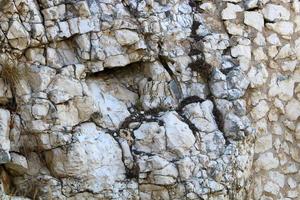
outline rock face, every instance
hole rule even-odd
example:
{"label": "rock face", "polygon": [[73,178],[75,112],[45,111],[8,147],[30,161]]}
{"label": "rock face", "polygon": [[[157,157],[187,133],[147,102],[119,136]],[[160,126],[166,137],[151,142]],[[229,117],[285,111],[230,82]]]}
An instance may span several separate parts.
{"label": "rock face", "polygon": [[205,199],[209,200],[244,199],[300,199],[299,151],[300,127],[300,41],[299,37],[300,23],[300,3],[296,0],[271,1],[267,0],[180,1],[74,0],[1,0],[0,5],[0,143],[0,199],[143,199]]}

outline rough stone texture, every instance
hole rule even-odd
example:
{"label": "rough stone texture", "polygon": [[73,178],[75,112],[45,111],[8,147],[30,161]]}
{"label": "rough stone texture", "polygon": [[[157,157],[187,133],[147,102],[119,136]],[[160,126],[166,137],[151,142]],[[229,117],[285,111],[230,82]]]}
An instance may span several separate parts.
{"label": "rough stone texture", "polygon": [[244,199],[255,200],[300,199],[300,157],[299,153],[300,127],[300,41],[299,37],[300,23],[300,4],[298,0],[249,0],[157,1],[113,0],[109,1],[91,0],[1,0],[0,5],[0,193],[0,199],[146,199],[205,199],[209,200]]}

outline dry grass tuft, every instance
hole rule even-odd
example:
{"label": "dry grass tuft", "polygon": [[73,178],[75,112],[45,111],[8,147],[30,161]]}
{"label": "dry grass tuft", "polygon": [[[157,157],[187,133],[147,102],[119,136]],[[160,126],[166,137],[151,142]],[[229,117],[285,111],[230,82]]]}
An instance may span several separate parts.
{"label": "dry grass tuft", "polygon": [[3,77],[4,82],[8,84],[13,88],[10,89],[14,90],[17,89],[18,86],[20,86],[20,81],[22,77],[20,72],[15,66],[11,65],[4,65],[2,68],[1,74],[0,75],[2,79]]}

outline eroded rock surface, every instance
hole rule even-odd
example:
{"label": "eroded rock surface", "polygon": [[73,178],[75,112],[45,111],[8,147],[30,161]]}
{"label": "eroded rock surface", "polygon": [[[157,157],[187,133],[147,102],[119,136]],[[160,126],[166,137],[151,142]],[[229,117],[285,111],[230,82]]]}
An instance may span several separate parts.
{"label": "eroded rock surface", "polygon": [[210,1],[153,1],[117,0],[111,1],[89,0],[1,0],[0,5],[0,63],[1,67],[0,90],[0,151],[1,177],[0,198],[27,199],[200,199],[297,199],[300,191],[298,170],[300,161],[298,141],[300,137],[299,109],[300,75],[298,65],[300,57],[298,33],[300,24],[300,1],[236,0]]}

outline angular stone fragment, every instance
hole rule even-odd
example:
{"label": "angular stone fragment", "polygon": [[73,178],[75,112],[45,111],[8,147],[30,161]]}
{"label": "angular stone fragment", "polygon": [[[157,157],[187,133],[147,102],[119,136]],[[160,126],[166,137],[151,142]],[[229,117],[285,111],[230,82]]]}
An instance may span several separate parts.
{"label": "angular stone fragment", "polygon": [[96,128],[95,124],[91,123],[84,123],[77,127],[74,137],[74,143],[70,145],[69,150],[65,150],[61,148],[52,149],[46,153],[46,159],[54,176],[64,179],[69,177],[77,179],[86,183],[79,186],[82,191],[87,189],[94,192],[99,192],[107,189],[111,189],[115,183],[124,179],[125,177],[125,169],[122,160],[122,153],[119,145],[113,138],[112,136]]}
{"label": "angular stone fragment", "polygon": [[236,18],[236,14],[237,12],[241,12],[242,10],[242,8],[238,5],[233,4],[231,3],[227,3],[227,7],[222,11],[222,19],[225,20],[234,19]]}
{"label": "angular stone fragment", "polygon": [[82,94],[82,86],[80,82],[75,79],[69,78],[71,77],[61,76],[56,76],[47,89],[50,97],[50,100],[56,104],[68,101],[70,99],[75,97],[76,96],[81,96]]}
{"label": "angular stone fragment", "polygon": [[[0,150],[4,151],[2,154],[5,155],[5,153],[4,152],[8,152],[10,149],[9,133],[10,127],[10,113],[9,111],[4,109],[0,109]],[[2,158],[7,157],[5,156],[1,156]]]}
{"label": "angular stone fragment", "polygon": [[179,156],[183,156],[188,154],[189,153],[189,149],[194,145],[195,141],[195,137],[192,132],[189,128],[187,124],[181,121],[177,113],[175,112],[168,112],[162,116],[161,119],[164,123],[165,128],[166,132],[166,138],[167,148],[168,148],[170,152],[174,153]]}
{"label": "angular stone fragment", "polygon": [[297,120],[300,115],[300,104],[299,100],[293,99],[290,101],[289,101],[285,108],[287,118],[290,120]]}
{"label": "angular stone fragment", "polygon": [[20,50],[23,50],[28,47],[28,46],[30,42],[29,38],[29,34],[24,27],[19,21],[13,21],[7,33],[7,38],[12,46],[12,47],[16,48]]}
{"label": "angular stone fragment", "polygon": [[222,155],[225,149],[225,140],[222,132],[218,131],[215,132],[203,134],[203,139],[202,137],[203,142],[205,145],[206,152],[210,159],[216,159],[221,155]]}
{"label": "angular stone fragment", "polygon": [[104,67],[110,68],[117,67],[122,67],[128,65],[130,62],[128,55],[114,55],[116,56],[111,56],[107,58],[106,59],[104,62]]}
{"label": "angular stone fragment", "polygon": [[127,109],[126,104],[120,101],[113,96],[108,93],[103,92],[98,84],[99,84],[99,82],[92,80],[87,84],[91,93],[90,94],[96,106],[97,110],[95,110],[95,114],[93,116],[93,120],[99,125],[104,127],[105,128],[116,129],[120,127],[122,122],[127,118],[130,114]]}
{"label": "angular stone fragment", "polygon": [[150,123],[145,123],[141,125],[138,129],[134,131],[135,141],[133,148],[138,151],[142,152],[151,153],[161,153],[165,151],[166,151],[166,143],[165,130],[163,126],[158,126],[160,125],[156,122],[148,122]]}
{"label": "angular stone fragment", "polygon": [[252,11],[250,12],[246,11],[245,13],[244,11],[244,22],[245,24],[250,26],[258,30],[258,31],[262,31],[264,26],[264,22],[263,15],[261,13]]}
{"label": "angular stone fragment", "polygon": [[258,7],[258,0],[245,0],[244,2],[246,10],[251,9]]}
{"label": "angular stone fragment", "polygon": [[216,131],[218,127],[215,121],[213,113],[213,103],[208,100],[202,103],[193,103],[188,105],[183,108],[183,112],[184,114],[190,122],[194,124],[199,131],[209,133]]}
{"label": "angular stone fragment", "polygon": [[279,166],[279,162],[277,158],[275,157],[274,157],[273,153],[269,152],[263,154],[260,154],[259,158],[255,161],[256,170],[262,170],[260,169],[267,170],[274,169],[278,167]]}
{"label": "angular stone fragment", "polygon": [[118,42],[122,45],[131,45],[139,41],[139,37],[137,33],[129,30],[124,29],[122,30],[118,30],[115,32],[115,36]]}
{"label": "angular stone fragment", "polygon": [[272,23],[268,23],[266,24],[267,28],[271,29],[272,30],[281,35],[285,36],[289,36],[293,34],[294,32],[294,24],[292,22],[286,21],[278,21],[280,22]]}
{"label": "angular stone fragment", "polygon": [[289,20],[290,16],[290,11],[281,5],[272,4],[268,4],[263,8],[262,12],[264,16],[264,18],[268,20],[273,22],[274,21],[285,20]]}
{"label": "angular stone fragment", "polygon": [[238,68],[232,70],[230,70],[227,75],[225,75],[220,71],[216,69],[212,72],[212,76],[210,80],[209,85],[214,96],[218,97],[219,98],[224,98],[233,99],[231,100],[237,99],[243,96],[249,84],[249,82],[244,73]]}

